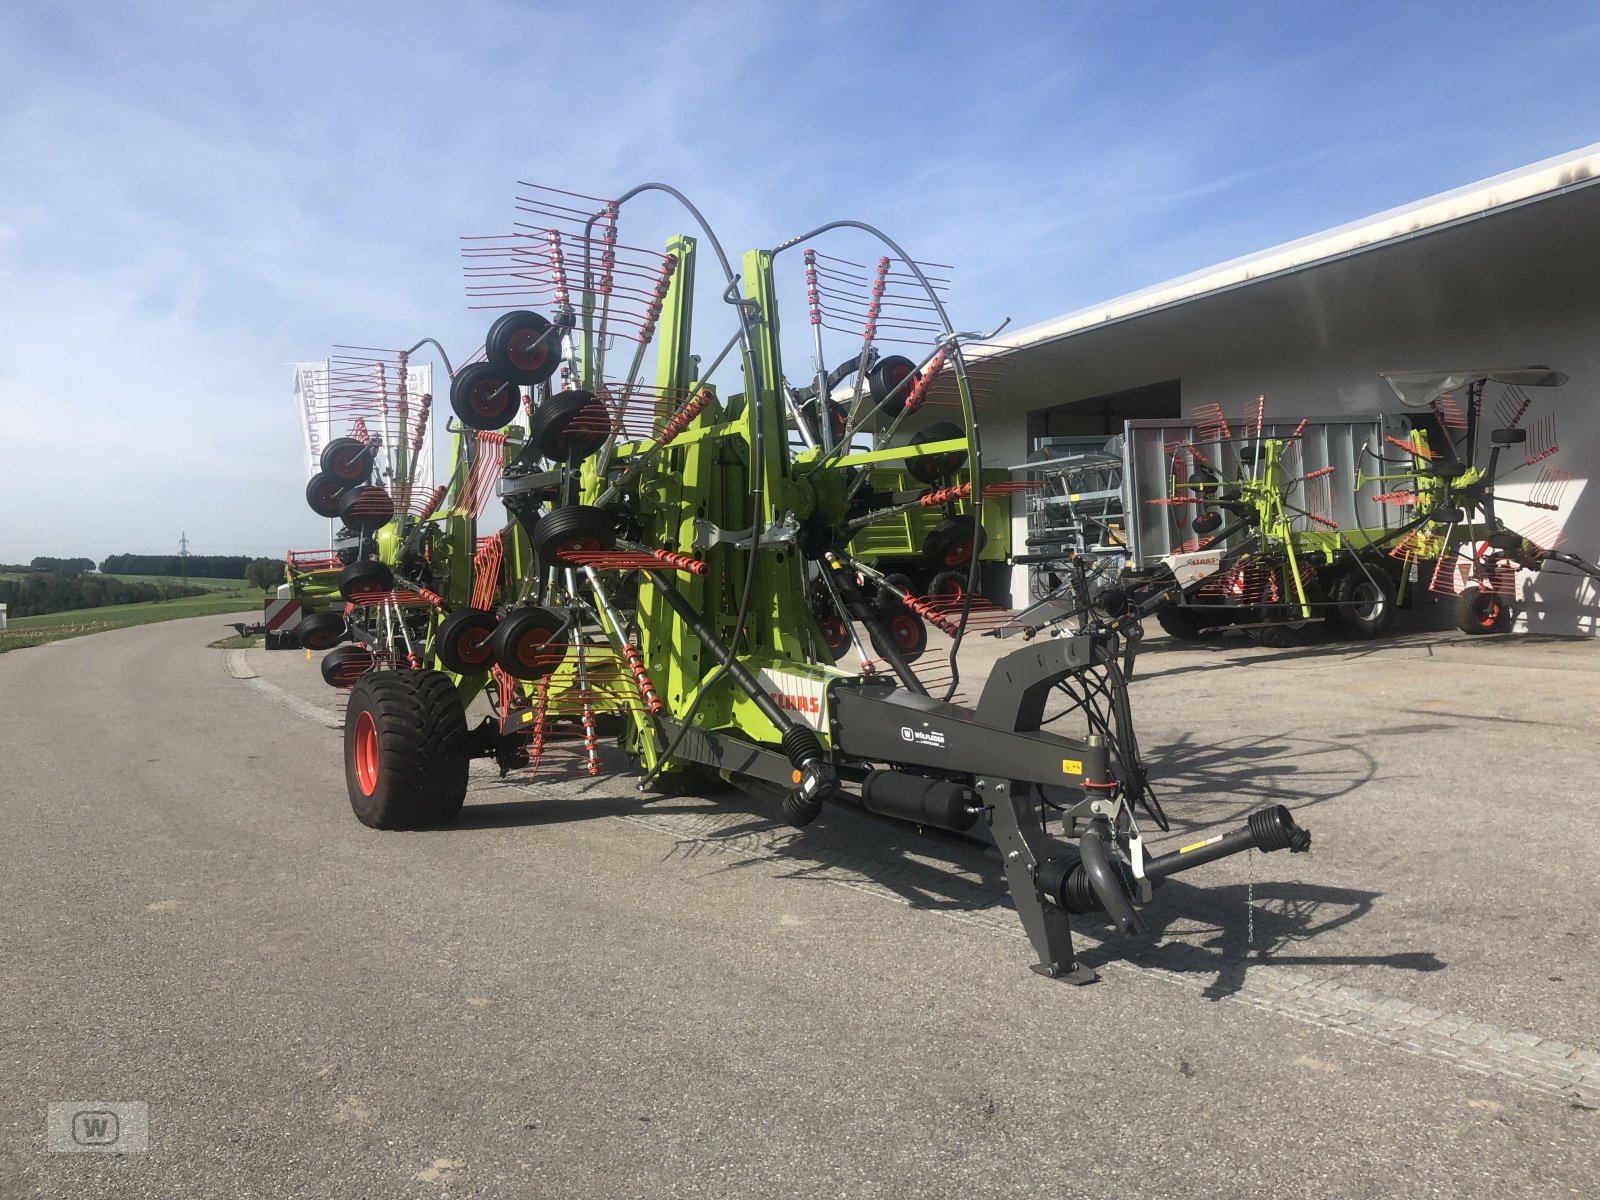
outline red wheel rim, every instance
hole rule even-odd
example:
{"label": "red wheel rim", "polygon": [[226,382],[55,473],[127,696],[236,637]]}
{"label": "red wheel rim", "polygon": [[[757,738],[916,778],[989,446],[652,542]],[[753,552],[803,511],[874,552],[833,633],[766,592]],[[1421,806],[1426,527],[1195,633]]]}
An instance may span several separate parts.
{"label": "red wheel rim", "polygon": [[899,366],[890,372],[889,380],[891,388],[899,385],[912,374],[913,368],[908,366]]}
{"label": "red wheel rim", "polygon": [[915,618],[907,614],[902,613],[895,616],[891,622],[891,634],[898,648],[907,651],[916,647],[918,640],[918,626]]}
{"label": "red wheel rim", "polygon": [[527,631],[518,638],[516,649],[517,660],[523,666],[532,670],[540,670],[553,660],[553,653],[547,648],[554,631],[544,628],[535,628]]}
{"label": "red wheel rim", "polygon": [[358,714],[355,730],[355,741],[354,752],[357,782],[363,795],[370,796],[375,792],[379,774],[379,744],[374,720],[370,712],[364,710]]}
{"label": "red wheel rim", "polygon": [[948,581],[941,585],[936,594],[938,599],[949,601],[959,602],[964,594],[964,585],[958,582]]}
{"label": "red wheel rim", "polygon": [[488,660],[491,654],[491,644],[492,630],[476,628],[469,628],[460,635],[456,644],[456,653],[461,660],[471,665],[479,665]]}
{"label": "red wheel rim", "polygon": [[545,330],[535,330],[529,329],[513,334],[507,349],[507,359],[516,368],[523,371],[536,371],[544,365],[549,356],[549,342],[538,342]]}
{"label": "red wheel rim", "polygon": [[344,450],[334,455],[332,464],[334,473],[345,479],[354,479],[360,477],[364,450]]}
{"label": "red wheel rim", "polygon": [[848,643],[848,635],[841,620],[834,618],[820,622],[819,626],[826,645],[832,650],[838,650]]}
{"label": "red wheel rim", "polygon": [[333,483],[327,483],[317,492],[319,504],[325,508],[337,508],[343,490]]}
{"label": "red wheel rim", "polygon": [[484,380],[474,387],[469,394],[469,405],[475,414],[485,418],[496,418],[508,410],[508,398],[515,391],[510,384],[495,380]]}
{"label": "red wheel rim", "polygon": [[590,535],[579,535],[566,540],[557,547],[557,557],[569,553],[581,553],[601,549],[598,539]]}
{"label": "red wheel rim", "polygon": [[1493,597],[1485,597],[1480,602],[1480,623],[1483,628],[1492,629],[1498,622],[1500,618],[1501,608],[1499,600]]}
{"label": "red wheel rim", "polygon": [[971,556],[973,544],[970,539],[960,543],[945,553],[943,563],[947,566],[958,566],[966,562]]}

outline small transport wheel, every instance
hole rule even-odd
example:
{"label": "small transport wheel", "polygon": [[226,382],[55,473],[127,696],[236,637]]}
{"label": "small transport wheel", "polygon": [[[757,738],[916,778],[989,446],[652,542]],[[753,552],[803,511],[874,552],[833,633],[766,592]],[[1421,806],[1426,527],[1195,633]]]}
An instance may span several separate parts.
{"label": "small transport wheel", "polygon": [[926,649],[928,641],[927,626],[919,615],[903,607],[897,611],[884,617],[882,622],[892,642],[906,662],[914,662]]}
{"label": "small transport wheel", "polygon": [[317,515],[331,519],[340,516],[340,500],[349,488],[349,484],[319,471],[311,477],[307,484],[305,493],[308,504]]}
{"label": "small transport wheel", "polygon": [[615,542],[613,517],[601,509],[584,505],[572,505],[560,508],[542,518],[535,527],[533,539],[534,549],[541,562],[547,565],[559,560],[565,553],[613,549]]}
{"label": "small transport wheel", "polygon": [[391,593],[395,590],[395,580],[392,570],[383,562],[376,560],[365,560],[352,563],[342,570],[339,577],[339,590],[344,599],[350,602],[360,604],[372,603],[375,596]]}
{"label": "small transport wheel", "polygon": [[[905,462],[905,471],[921,483],[930,484],[961,469],[966,464],[968,456],[966,449],[930,455],[921,455],[909,458]],[[961,427],[951,422],[939,422],[923,429],[911,438],[910,445],[917,446],[955,439],[966,439],[966,433]]]}
{"label": "small transport wheel", "polygon": [[395,511],[393,501],[385,489],[376,485],[364,485],[350,489],[340,498],[338,516],[349,528],[359,533],[374,533],[394,519]]}
{"label": "small transport wheel", "polygon": [[487,671],[494,660],[491,641],[499,620],[493,613],[477,609],[463,609],[452,613],[442,621],[435,634],[434,649],[439,661],[449,670],[460,675],[479,675]]}
{"label": "small transport wheel", "polygon": [[892,420],[904,410],[912,388],[916,385],[914,381],[898,386],[916,371],[915,363],[903,356],[891,355],[882,358],[869,370],[867,377],[868,391],[874,406],[882,405],[884,400],[893,392],[893,397],[878,411],[885,420]]}
{"label": "small transport wheel", "polygon": [[354,437],[340,437],[332,440],[324,447],[320,455],[320,472],[346,486],[367,481],[370,475],[375,455],[374,448]]}
{"label": "small transport wheel", "polygon": [[[880,585],[873,599],[873,607],[882,615],[905,610],[907,606],[902,599],[887,587]],[[915,582],[910,576],[903,573],[889,573],[884,576],[885,582],[912,596],[917,595]]]}
{"label": "small transport wheel", "polygon": [[605,404],[586,391],[573,390],[556,393],[534,408],[529,426],[528,445],[544,458],[556,462],[566,462],[572,455],[581,461],[599,450],[609,434],[611,419]]}
{"label": "small transport wheel", "polygon": [[542,383],[555,374],[561,363],[561,333],[541,314],[527,310],[518,310],[501,315],[492,325],[485,340],[486,359],[496,373],[511,383],[530,386]]}
{"label": "small transport wheel", "polygon": [[850,648],[851,642],[849,632],[842,618],[836,615],[820,617],[817,622],[825,646],[833,662],[838,662]]}
{"label": "small transport wheel", "polygon": [[316,651],[328,650],[350,636],[346,618],[340,613],[325,611],[308,615],[302,619],[296,629],[302,645],[307,648]]}
{"label": "small transport wheel", "polygon": [[924,560],[930,568],[938,570],[966,567],[975,554],[981,553],[986,540],[986,533],[970,514],[942,520],[928,535],[923,546]]}
{"label": "small transport wheel", "polygon": [[934,575],[928,587],[928,598],[936,603],[944,605],[959,605],[966,593],[968,577],[966,572],[944,570]]}
{"label": "small transport wheel", "polygon": [[1457,627],[1467,634],[1478,635],[1507,632],[1511,627],[1513,622],[1513,612],[1510,604],[1505,597],[1483,590],[1478,585],[1466,585],[1457,596],[1455,613]]}
{"label": "small transport wheel", "polygon": [[568,623],[562,614],[546,608],[534,606],[512,611],[501,620],[491,639],[493,661],[511,677],[521,680],[536,680],[549,675],[559,666],[567,651],[567,643],[563,639]]}
{"label": "small transport wheel", "polygon": [[375,657],[367,647],[356,643],[337,646],[323,657],[320,664],[321,675],[325,682],[336,688],[349,688],[364,674],[374,667]]}
{"label": "small transport wheel", "polygon": [[[830,423],[830,437],[833,444],[837,445],[843,438],[848,428],[848,418],[845,408],[839,402],[829,399],[828,408]],[[805,423],[813,438],[820,444],[822,436],[817,414],[817,401],[813,398],[800,406],[800,417]]]}
{"label": "small transport wheel", "polygon": [[1255,611],[1248,619],[1274,623],[1245,630],[1248,637],[1259,645],[1270,648],[1286,649],[1305,646],[1315,642],[1320,620],[1300,618],[1298,605],[1272,605]]}
{"label": "small transport wheel", "polygon": [[1395,588],[1386,571],[1380,566],[1369,566],[1365,572],[1360,565],[1350,565],[1337,574],[1329,589],[1329,598],[1332,605],[1326,620],[1329,631],[1339,637],[1362,640],[1376,638],[1385,632],[1391,622],[1395,606]]}
{"label": "small transport wheel", "polygon": [[1216,606],[1166,605],[1156,610],[1156,619],[1163,631],[1176,640],[1193,643],[1199,643],[1214,639],[1214,635],[1207,634],[1201,631],[1226,622],[1226,618],[1217,616],[1222,610]]}
{"label": "small transport wheel", "polygon": [[451,380],[450,401],[455,414],[463,424],[477,430],[495,430],[505,427],[516,415],[521,404],[520,389],[488,363],[470,363],[458,370]]}
{"label": "small transport wheel", "polygon": [[353,811],[362,823],[380,829],[413,828],[450,823],[459,814],[465,797],[471,746],[463,705],[448,676],[436,671],[383,671],[371,671],[356,679],[347,702],[344,745],[347,787]]}

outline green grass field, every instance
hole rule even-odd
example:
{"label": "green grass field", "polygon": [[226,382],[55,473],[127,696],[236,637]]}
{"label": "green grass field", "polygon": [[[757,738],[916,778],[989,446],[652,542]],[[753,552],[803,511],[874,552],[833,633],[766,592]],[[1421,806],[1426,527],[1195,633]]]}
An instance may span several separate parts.
{"label": "green grass field", "polygon": [[[187,579],[177,576],[114,575],[104,575],[103,577],[130,583],[144,583],[178,585],[188,584],[217,591],[242,590],[251,586],[242,578],[234,579],[193,577]],[[0,574],[0,580],[20,580],[33,573],[5,572]]]}
{"label": "green grass field", "polygon": [[[9,621],[6,630],[0,632],[0,653],[25,646],[137,625],[188,617],[242,613],[251,613],[256,620],[260,619],[263,594],[258,588],[237,585],[226,590],[213,590],[204,595],[171,600],[71,610],[39,616],[15,618]],[[209,581],[244,585],[241,581]]]}

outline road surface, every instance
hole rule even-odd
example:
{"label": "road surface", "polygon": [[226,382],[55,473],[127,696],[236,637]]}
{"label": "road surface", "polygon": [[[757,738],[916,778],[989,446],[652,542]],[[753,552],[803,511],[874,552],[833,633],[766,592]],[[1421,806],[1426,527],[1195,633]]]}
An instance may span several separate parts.
{"label": "road surface", "polygon": [[[1162,890],[1153,943],[1084,939],[1103,981],[1080,989],[1039,979],[987,858],[837,811],[798,835],[724,796],[643,803],[626,776],[509,788],[477,768],[462,823],[449,831],[381,834],[356,824],[343,797],[339,702],[301,655],[210,650],[220,617],[119,631],[0,655],[0,962],[0,1197],[392,1197],[1593,1196],[1600,1170],[1600,995],[1595,980],[1599,655],[1594,645],[1425,638],[1353,654],[1188,650],[1153,644],[1133,699],[1180,836],[1281,798],[1317,836],[1312,856],[1241,856]],[[148,1153],[47,1153],[46,1105],[69,1100],[146,1103]]]}

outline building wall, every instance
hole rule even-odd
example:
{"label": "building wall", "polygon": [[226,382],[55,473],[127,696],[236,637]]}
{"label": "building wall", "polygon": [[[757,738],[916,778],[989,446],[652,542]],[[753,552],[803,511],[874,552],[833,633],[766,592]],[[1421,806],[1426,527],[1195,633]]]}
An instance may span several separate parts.
{"label": "building wall", "polygon": [[[1232,416],[1264,392],[1270,417],[1291,417],[1403,411],[1378,371],[1547,364],[1572,376],[1564,388],[1534,390],[1530,418],[1553,410],[1562,451],[1547,461],[1574,474],[1556,518],[1564,524],[1565,548],[1590,559],[1600,557],[1600,489],[1587,486],[1600,450],[1600,274],[1600,187],[1588,187],[1287,275],[1262,281],[1014,353],[997,392],[981,413],[986,461],[1021,463],[1027,454],[1026,415],[1028,411],[1175,378],[1181,380],[1183,410],[1215,402]],[[1600,596],[1588,585],[1547,572],[1526,586],[1526,626],[1541,632],[1592,635],[1600,630]],[[1546,514],[1507,506],[1503,516],[1514,529]],[[1016,570],[1013,595],[1025,596],[1025,572]],[[1490,385],[1490,411],[1500,389]]]}

